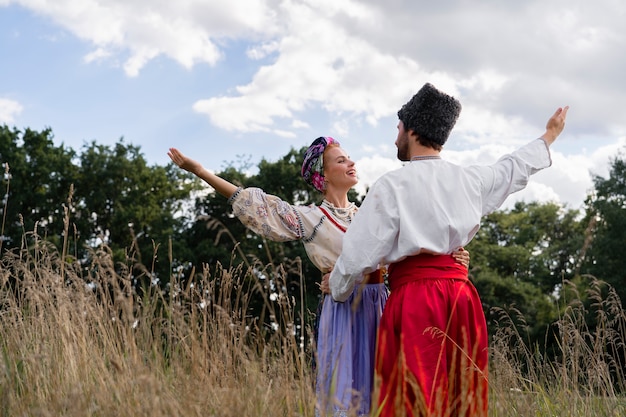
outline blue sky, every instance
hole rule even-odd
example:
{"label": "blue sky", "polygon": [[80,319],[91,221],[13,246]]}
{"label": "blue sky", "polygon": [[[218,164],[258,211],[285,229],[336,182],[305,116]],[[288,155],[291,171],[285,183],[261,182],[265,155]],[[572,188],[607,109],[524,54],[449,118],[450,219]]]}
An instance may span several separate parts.
{"label": "blue sky", "polygon": [[0,0],[0,122],[21,129],[52,128],[56,140],[79,151],[85,143],[115,144],[120,138],[139,147],[151,164],[166,164],[168,147],[175,146],[217,172],[227,163],[245,160],[276,159],[324,134],[336,137],[357,163],[362,188],[386,171],[401,166],[395,159],[396,111],[427,81],[461,99],[463,112],[442,156],[460,164],[486,164],[541,134],[549,116],[558,106],[571,105],[566,130],[552,148],[553,166],[535,176],[527,189],[509,198],[506,207],[518,200],[556,201],[578,209],[592,186],[592,174],[607,175],[610,158],[626,146],[626,78],[626,29],[626,5],[618,0],[527,2],[463,1],[287,0],[181,0],[174,2],[103,0]]}

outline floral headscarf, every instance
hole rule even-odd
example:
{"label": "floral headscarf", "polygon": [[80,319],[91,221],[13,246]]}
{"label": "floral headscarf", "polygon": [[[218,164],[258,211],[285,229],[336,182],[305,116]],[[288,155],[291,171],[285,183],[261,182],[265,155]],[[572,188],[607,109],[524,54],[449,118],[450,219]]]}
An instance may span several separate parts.
{"label": "floral headscarf", "polygon": [[323,167],[323,154],[328,145],[333,144],[339,145],[338,141],[331,137],[320,137],[315,139],[306,151],[304,156],[304,160],[302,165],[301,174],[307,184],[311,185],[316,189],[322,193],[325,189]]}

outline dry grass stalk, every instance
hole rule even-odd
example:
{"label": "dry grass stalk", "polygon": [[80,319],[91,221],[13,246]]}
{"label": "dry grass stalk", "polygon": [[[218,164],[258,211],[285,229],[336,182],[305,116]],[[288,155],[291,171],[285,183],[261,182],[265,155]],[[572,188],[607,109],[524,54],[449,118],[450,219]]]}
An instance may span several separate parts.
{"label": "dry grass stalk", "polygon": [[[88,265],[80,264],[67,255],[65,244],[61,255],[49,244],[38,237],[36,231],[25,234],[21,251],[5,252],[0,264],[0,416],[234,416],[313,416],[315,400],[311,371],[300,341],[296,339],[294,301],[280,290],[272,301],[264,277],[272,276],[277,283],[286,276],[282,266],[254,264],[238,268],[206,267],[183,287],[181,277],[172,276],[168,293],[150,284],[140,296],[134,292],[133,279],[142,278],[149,282],[152,276],[129,256],[127,265],[114,265],[106,246],[92,252]],[[500,325],[491,344],[490,385],[490,416],[626,416],[625,379],[626,314],[614,292],[591,278],[587,299],[594,301],[588,312],[571,284],[566,285],[571,300],[556,325],[559,361],[548,360],[536,346],[528,346],[524,336],[525,320],[520,314],[501,311]],[[259,318],[249,316],[250,302],[263,304]],[[592,330],[586,326],[588,316],[593,313],[596,325]],[[268,327],[266,317],[280,325]]]}
{"label": "dry grass stalk", "polygon": [[[587,311],[573,283],[565,283],[565,291],[573,295],[563,310],[562,316],[554,326],[556,332],[557,360],[548,359],[537,346],[529,346],[524,335],[526,324],[523,316],[515,308],[508,312],[500,309],[500,324],[491,346],[490,384],[491,390],[490,415],[506,417],[511,416],[626,416],[626,314],[614,290],[592,277],[587,277],[590,281],[587,299],[592,300],[591,311]],[[596,326],[592,329],[587,326],[587,318],[591,315],[595,316]]]}
{"label": "dry grass stalk", "polygon": [[281,316],[284,322],[294,322],[291,302],[287,299],[269,303],[268,295],[251,270],[225,270],[218,265],[213,270],[205,269],[193,284],[181,289],[173,276],[169,298],[153,285],[140,299],[133,293],[131,279],[138,273],[129,268],[116,271],[107,250],[93,252],[87,275],[81,265],[62,262],[57,253],[43,241],[31,234],[29,248],[16,253],[7,253],[3,260],[0,287],[0,415],[131,416],[312,416],[314,400],[310,373],[301,349],[291,329],[267,329],[259,320],[247,315],[249,301],[253,296],[263,300],[268,315]]}

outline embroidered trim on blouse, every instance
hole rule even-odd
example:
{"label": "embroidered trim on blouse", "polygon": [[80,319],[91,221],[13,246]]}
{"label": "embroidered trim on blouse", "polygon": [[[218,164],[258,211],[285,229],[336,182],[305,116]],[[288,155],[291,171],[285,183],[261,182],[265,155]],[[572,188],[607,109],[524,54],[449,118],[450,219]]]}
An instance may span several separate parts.
{"label": "embroidered trim on blouse", "polygon": [[291,209],[295,215],[298,223],[298,234],[300,239],[304,239],[304,229],[303,222],[300,215],[299,211],[294,208],[295,207],[291,206]]}
{"label": "embroidered trim on blouse", "polygon": [[232,204],[234,200],[240,193],[243,189],[242,187],[238,187],[236,191],[231,196],[226,202],[232,205]]}
{"label": "embroidered trim on blouse", "polygon": [[340,230],[345,233],[347,230],[347,228],[341,225],[321,206],[319,206],[319,208],[329,220],[332,223]]}
{"label": "embroidered trim on blouse", "polygon": [[319,223],[314,227],[312,232],[310,236],[308,238],[304,238],[303,236],[302,240],[307,243],[311,242],[315,237],[317,233],[317,232],[324,222],[326,218],[325,216],[322,216],[320,219]]}

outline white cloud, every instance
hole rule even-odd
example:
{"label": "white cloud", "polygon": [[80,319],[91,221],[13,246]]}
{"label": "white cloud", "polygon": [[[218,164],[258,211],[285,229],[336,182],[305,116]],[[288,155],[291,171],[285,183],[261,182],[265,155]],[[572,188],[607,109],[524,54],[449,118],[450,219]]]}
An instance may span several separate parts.
{"label": "white cloud", "polygon": [[[210,98],[196,102],[194,109],[207,115],[213,124],[230,131],[267,131],[272,125],[281,123],[283,118],[290,119],[311,108],[321,108],[342,118],[344,125],[351,120],[363,120],[374,126],[380,118],[390,115],[397,111],[398,103],[408,99],[418,88],[414,78],[438,80],[441,86],[454,87],[455,83],[450,76],[440,73],[428,74],[419,68],[418,64],[401,56],[392,56],[375,49],[367,41],[347,34],[333,18],[337,11],[337,7],[328,9],[322,5],[286,3],[282,11],[289,19],[286,24],[286,34],[280,40],[276,50],[278,54],[274,62],[259,69],[250,83],[236,88],[236,95]],[[238,111],[238,119],[233,119],[227,115]],[[360,6],[358,16],[368,13]]]}
{"label": "white cloud", "polygon": [[23,106],[19,102],[9,99],[4,98],[0,98],[0,123],[7,124],[11,124],[15,123],[15,118],[23,111]]}
{"label": "white cloud", "polygon": [[505,201],[499,209],[501,210],[505,210],[513,208],[516,202],[535,202],[546,203],[550,202],[560,204],[565,203],[561,200],[561,196],[555,191],[555,189],[543,183],[537,181],[533,178],[524,189],[510,195]]}
{"label": "white cloud", "polygon": [[155,2],[151,0],[15,0],[11,3],[19,4],[46,16],[76,36],[94,45],[96,50],[86,55],[85,60],[89,62],[96,58],[114,55],[126,56],[123,67],[128,76],[136,76],[149,61],[160,55],[168,56],[188,69],[201,62],[213,65],[223,56],[218,44],[229,39],[263,37],[270,36],[278,30],[274,12],[264,0],[241,0],[226,2],[211,2],[196,0],[180,0],[173,2]]}
{"label": "white cloud", "polygon": [[112,54],[111,52],[106,50],[102,48],[97,48],[97,49],[91,52],[84,56],[83,60],[87,63],[102,61],[110,57]]}
{"label": "white cloud", "polygon": [[614,143],[597,148],[593,152],[588,158],[588,164],[587,166],[592,175],[608,178],[610,171],[610,167],[612,160],[620,155],[623,157],[626,150],[626,136],[620,138]]}
{"label": "white cloud", "polygon": [[[307,109],[319,108],[358,124],[363,120],[374,127],[380,118],[389,116],[427,80],[460,97],[467,111],[473,108],[475,114],[493,115],[492,122],[512,121],[511,130],[521,123],[533,124],[548,111],[566,103],[579,110],[570,125],[582,134],[597,131],[606,135],[626,131],[621,109],[626,93],[621,86],[626,66],[626,57],[616,53],[626,47],[626,34],[622,25],[626,4],[616,0],[601,0],[592,3],[581,0],[542,2],[477,3],[457,1],[443,3],[400,1],[383,3],[372,0],[255,0],[223,1],[183,0],[175,2],[155,2],[151,0],[16,0],[12,1],[51,18],[61,26],[95,46],[84,60],[121,59],[127,75],[136,76],[153,59],[164,54],[189,69],[200,62],[216,65],[228,51],[230,41],[244,40],[248,44],[247,55],[252,63],[275,54],[274,62],[261,66],[247,84],[238,86],[232,95],[199,99],[195,107],[221,129],[238,132],[285,130]],[[246,109],[237,121],[227,116],[240,107]]]}
{"label": "white cloud", "polygon": [[[256,112],[264,116],[262,125],[254,123],[260,115],[253,115],[252,124],[261,131],[310,108],[321,108],[351,124],[363,121],[375,126],[380,118],[393,115],[399,106],[427,80],[460,98],[465,106],[457,133],[481,143],[500,138],[515,138],[518,143],[536,130],[556,107],[569,104],[577,110],[577,117],[570,123],[573,130],[584,132],[594,129],[608,133],[624,126],[619,104],[626,99],[626,91],[613,88],[618,72],[597,64],[598,51],[607,51],[609,43],[614,50],[622,50],[626,43],[620,19],[611,16],[606,21],[605,14],[581,1],[544,3],[481,5],[458,2],[448,5],[425,5],[421,2],[382,3],[369,1],[315,2],[283,2],[279,13],[284,22],[284,35],[271,45],[277,59],[258,70],[249,83],[238,87],[234,95],[217,99],[204,111],[216,125],[228,130],[249,131],[245,123],[230,123],[222,118],[219,112],[229,112],[226,107],[246,102],[257,103]],[[616,68],[626,69],[626,59],[611,54]],[[612,125],[601,125],[599,112],[608,112]],[[606,102],[606,107],[590,106],[591,102]],[[552,18],[556,14],[566,16],[565,22]],[[624,12],[624,6],[617,5],[616,13]]]}
{"label": "white cloud", "polygon": [[273,41],[271,42],[265,43],[258,45],[253,45],[246,50],[246,55],[253,60],[259,60],[264,58],[273,53],[278,51],[280,46],[278,42]]}
{"label": "white cloud", "polygon": [[[273,124],[272,117],[291,117],[292,113],[284,102],[278,98],[263,94],[255,96],[239,97],[216,97],[204,100],[199,100],[193,105],[193,109],[199,113],[207,114],[213,124],[227,131],[252,132],[270,132],[270,128]],[[258,111],[264,109],[271,109],[271,113]]]}
{"label": "white cloud", "polygon": [[276,129],[278,130],[273,130],[273,134],[274,134],[280,137],[287,138],[295,138],[296,136],[292,131],[288,131],[280,130]]}
{"label": "white cloud", "polygon": [[301,120],[294,119],[292,123],[291,127],[295,129],[299,129],[310,128],[310,124]]}
{"label": "white cloud", "polygon": [[391,159],[378,156],[374,156],[370,157],[366,157],[354,162],[358,174],[359,182],[355,188],[356,191],[362,195],[364,195],[366,191],[379,177],[388,172],[401,167],[402,163],[396,159]]}
{"label": "white cloud", "polygon": [[[236,86],[225,83],[218,96],[194,97],[193,111],[206,116],[213,126],[235,134],[256,132],[290,138],[320,130],[348,138],[359,130],[361,184],[367,184],[398,161],[379,156],[392,154],[375,145],[380,137],[379,121],[395,118],[395,112],[426,80],[461,99],[463,110],[445,155],[459,164],[490,163],[540,133],[556,106],[571,105],[564,140],[555,146],[553,167],[539,174],[519,197],[553,198],[577,206],[592,184],[592,174],[608,175],[608,160],[624,142],[626,123],[624,118],[626,55],[617,53],[626,49],[626,3],[618,0],[572,0],[509,2],[450,2],[355,0],[246,0],[228,1],[185,0],[166,2],[147,0],[0,0],[0,5],[19,4],[46,17],[89,44],[91,51],[84,56],[85,63],[122,62],[121,68],[130,76],[140,76],[142,69],[157,57],[166,56],[188,69],[200,63],[219,66],[228,54],[243,51],[239,62],[251,75]],[[0,110],[0,117],[11,120],[22,110],[20,105],[9,110]],[[581,141],[588,141],[590,151],[571,151]],[[368,137],[367,127],[377,131]],[[598,142],[607,145],[595,151]]]}

